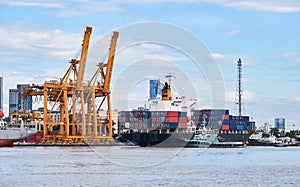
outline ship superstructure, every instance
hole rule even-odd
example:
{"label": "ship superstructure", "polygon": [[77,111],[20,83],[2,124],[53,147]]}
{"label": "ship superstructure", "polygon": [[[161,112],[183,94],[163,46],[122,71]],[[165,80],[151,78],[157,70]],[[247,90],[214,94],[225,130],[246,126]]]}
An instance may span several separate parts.
{"label": "ship superstructure", "polygon": [[172,73],[167,73],[166,78],[169,82],[165,82],[162,89],[159,89],[162,85],[159,80],[154,80],[150,80],[150,94],[151,96],[152,93],[152,97],[150,96],[149,102],[149,111],[178,111],[187,112],[187,116],[191,116],[191,109],[193,105],[197,103],[196,99],[187,99],[184,95],[178,94],[174,94],[176,95],[172,96],[171,84],[171,80],[175,77]]}

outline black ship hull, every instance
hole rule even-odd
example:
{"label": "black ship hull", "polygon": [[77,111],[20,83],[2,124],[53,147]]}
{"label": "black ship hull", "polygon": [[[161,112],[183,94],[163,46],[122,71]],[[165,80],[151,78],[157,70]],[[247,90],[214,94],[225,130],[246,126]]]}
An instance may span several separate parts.
{"label": "black ship hull", "polygon": [[255,139],[249,139],[249,144],[247,145],[252,146],[276,146],[278,143],[267,142],[259,141]]}
{"label": "black ship hull", "polygon": [[179,133],[154,133],[138,132],[134,132],[132,133],[124,133],[120,135],[132,143],[133,143],[142,147],[152,146],[159,147],[185,147],[189,141],[193,136],[193,134]]}
{"label": "black ship hull", "polygon": [[[152,146],[161,147],[185,147],[192,138],[194,134],[180,133],[160,133],[152,132],[154,133],[140,132],[131,132],[129,133],[125,133],[121,134],[122,137],[131,142],[142,147]],[[217,139],[221,142],[239,142],[248,143],[249,138],[253,133],[253,131],[251,131],[246,134],[218,134]]]}

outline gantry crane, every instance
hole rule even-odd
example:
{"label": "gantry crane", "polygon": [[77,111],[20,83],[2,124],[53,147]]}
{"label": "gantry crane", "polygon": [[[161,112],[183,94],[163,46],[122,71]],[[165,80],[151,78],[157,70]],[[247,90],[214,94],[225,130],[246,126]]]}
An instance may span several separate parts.
{"label": "gantry crane", "polygon": [[[100,120],[100,125],[95,118],[93,122],[91,120],[91,115],[88,115],[89,124],[94,124],[94,134],[95,138],[94,139],[96,142],[100,140],[107,139],[111,139],[112,135],[112,119],[111,100],[111,96],[110,85],[112,73],[115,54],[116,46],[117,41],[119,33],[114,31],[112,38],[110,46],[109,54],[108,59],[106,64],[102,63],[99,63],[98,68],[94,75],[92,77],[87,88],[89,91],[87,99],[91,100],[88,105],[88,109],[89,113],[88,114],[92,114],[92,110],[94,116],[98,113],[102,106],[105,100],[107,101],[107,113],[108,117],[107,121],[101,122]],[[96,108],[95,101],[96,97],[97,98],[102,98],[101,102],[97,110]],[[102,130],[105,131],[108,129],[108,135],[103,136]],[[100,73],[102,82],[97,82]],[[96,132],[98,128],[100,132]],[[91,129],[91,126],[88,128]],[[90,130],[87,131],[90,132]]]}
{"label": "gantry crane", "polygon": [[[29,87],[24,90],[24,95],[38,96],[39,95],[44,97],[44,127],[43,131],[44,135],[43,142],[67,143],[79,143],[98,142],[104,140],[112,140],[112,122],[111,115],[110,92],[110,82],[111,78],[118,32],[114,32],[111,43],[108,62],[97,69],[95,74],[89,82],[88,84],[84,84],[84,76],[90,37],[92,31],[92,27],[86,27],[82,47],[80,60],[72,59],[70,62],[70,66],[60,81],[55,81],[45,82],[43,86],[34,85]],[[96,98],[100,97],[104,98],[98,108],[98,110],[101,106],[105,99],[107,99],[108,122],[103,124],[97,119]],[[53,121],[51,114],[54,110],[55,106],[59,106],[60,116],[60,121]],[[104,81],[103,85],[99,82],[96,84],[99,72],[103,71],[104,66],[106,69],[106,74],[102,73]],[[109,133],[104,135],[101,131],[102,127],[108,127]],[[60,131],[54,131],[53,127],[54,127]]]}

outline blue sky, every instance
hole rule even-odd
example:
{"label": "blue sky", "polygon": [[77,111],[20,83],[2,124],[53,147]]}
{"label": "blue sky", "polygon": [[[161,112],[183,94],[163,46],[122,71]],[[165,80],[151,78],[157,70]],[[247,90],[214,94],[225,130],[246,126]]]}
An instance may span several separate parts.
{"label": "blue sky", "polygon": [[[125,25],[147,21],[155,21],[167,23],[177,26],[191,33],[203,41],[219,65],[225,84],[226,106],[234,113],[235,109],[234,102],[236,86],[236,61],[242,57],[243,64],[244,113],[252,116],[259,126],[266,122],[273,124],[275,117],[286,117],[287,128],[292,128],[293,123],[300,130],[300,46],[300,24],[300,1],[294,0],[246,0],[242,1],[226,0],[156,0],[148,1],[126,0],[122,1],[116,0],[99,1],[93,0],[68,0],[63,2],[56,0],[47,1],[29,0],[0,0],[0,39],[1,70],[4,78],[4,111],[8,111],[8,89],[15,88],[17,83],[35,83],[56,77],[61,77],[68,67],[68,60],[77,56],[79,51],[85,26],[93,26],[93,31],[91,42],[95,43],[98,39]],[[202,94],[208,86],[202,83],[201,93],[197,95],[200,102],[199,107],[210,106],[205,101],[209,94]],[[128,60],[125,54],[116,57],[116,65],[114,75],[118,75],[123,61]],[[153,53],[154,47],[145,46],[145,48],[137,48],[138,54],[147,53]],[[169,56],[174,55],[179,58],[185,56],[165,49]],[[141,99],[146,95],[134,95]],[[176,81],[180,82],[180,77],[176,76]],[[188,66],[186,71],[190,71],[192,67]],[[102,47],[107,50],[108,45]],[[128,51],[129,56],[133,51]],[[172,62],[172,57],[167,59]]]}

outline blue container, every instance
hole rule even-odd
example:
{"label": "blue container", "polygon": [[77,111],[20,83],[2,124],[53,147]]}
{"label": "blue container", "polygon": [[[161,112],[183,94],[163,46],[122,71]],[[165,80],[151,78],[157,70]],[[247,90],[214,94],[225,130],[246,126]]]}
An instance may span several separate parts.
{"label": "blue container", "polygon": [[174,128],[172,129],[178,128],[178,123],[169,123],[169,128]]}
{"label": "blue container", "polygon": [[181,117],[186,117],[187,116],[187,112],[178,112],[178,116]]}
{"label": "blue container", "polygon": [[237,125],[237,130],[244,130],[245,129],[243,125]]}
{"label": "blue container", "polygon": [[229,126],[230,130],[237,130],[237,126],[235,125],[230,124]]}
{"label": "blue container", "polygon": [[223,119],[222,124],[228,125],[229,124],[229,120],[224,120]]}
{"label": "blue container", "polygon": [[229,122],[230,125],[236,125],[236,120],[232,119],[230,119]]}

